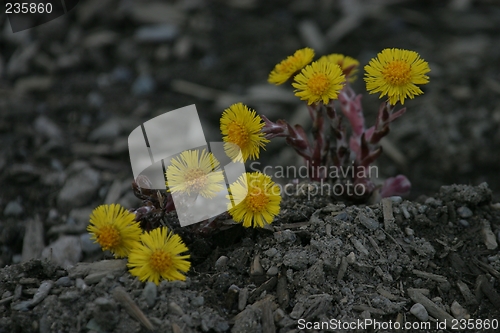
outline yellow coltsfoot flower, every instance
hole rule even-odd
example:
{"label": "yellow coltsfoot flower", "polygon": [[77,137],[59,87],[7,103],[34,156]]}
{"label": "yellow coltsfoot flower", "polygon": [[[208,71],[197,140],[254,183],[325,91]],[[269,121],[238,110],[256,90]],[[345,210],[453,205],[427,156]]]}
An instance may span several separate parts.
{"label": "yellow coltsfoot flower", "polygon": [[183,152],[178,156],[172,159],[171,164],[167,167],[166,174],[167,180],[166,184],[169,188],[169,191],[173,193],[179,192],[189,195],[200,195],[206,198],[212,198],[223,189],[224,183],[224,177],[220,168],[220,164],[213,154],[204,149],[200,152],[197,150],[188,150]]}
{"label": "yellow coltsfoot flower", "polygon": [[141,243],[130,252],[127,265],[130,269],[131,274],[138,277],[140,281],[151,281],[158,285],[161,279],[165,279],[170,281],[177,280],[185,280],[185,274],[189,271],[191,264],[188,260],[190,258],[190,254],[180,255],[189,250],[179,236],[168,231],[164,226],[145,233],[141,237]]}
{"label": "yellow coltsfoot flower", "polygon": [[223,136],[223,141],[227,144],[223,145],[227,155],[234,161],[245,161],[248,159],[258,159],[261,148],[265,149],[265,144],[270,141],[264,137],[262,130],[264,124],[262,119],[255,111],[250,109],[241,103],[237,103],[224,110],[220,120],[220,129]]}
{"label": "yellow coltsfoot flower", "polygon": [[345,83],[345,77],[339,65],[324,61],[316,61],[304,68],[299,74],[295,76],[295,82],[291,85],[296,89],[294,94],[302,100],[307,101],[308,105],[322,101],[324,104],[328,104],[330,100],[337,99],[340,91],[343,87]]}
{"label": "yellow coltsfoot flower", "polygon": [[429,77],[426,75],[430,70],[428,63],[424,60],[420,58],[419,54],[413,51],[392,48],[383,50],[365,66],[365,79],[367,90],[371,93],[380,93],[380,98],[387,95],[390,104],[395,105],[399,100],[403,105],[406,98],[412,99],[417,95],[423,94],[422,90],[416,84],[425,84],[429,82]]}
{"label": "yellow coltsfoot flower", "polygon": [[318,59],[318,62],[322,62],[324,61],[339,65],[349,82],[354,82],[356,78],[356,74],[358,70],[359,62],[355,59],[351,57],[340,54],[332,54],[326,55]]}
{"label": "yellow coltsfoot flower", "polygon": [[100,244],[102,249],[111,251],[116,258],[126,257],[132,249],[139,244],[139,240],[142,232],[139,223],[135,221],[135,214],[129,212],[124,208],[118,204],[112,204],[110,205],[102,205],[94,209],[90,217],[90,223],[86,230],[91,234],[91,239]]}
{"label": "yellow coltsfoot flower", "polygon": [[264,227],[265,224],[270,224],[279,212],[281,199],[280,190],[279,186],[274,183],[269,176],[259,172],[247,173],[239,177],[237,181],[230,185],[230,193],[229,198],[233,203],[228,205],[228,211],[236,222],[243,222],[243,227]]}
{"label": "yellow coltsfoot flower", "polygon": [[313,49],[307,47],[302,49],[297,50],[293,55],[289,56],[274,67],[274,68],[269,75],[268,82],[277,85],[281,85],[287,81],[313,60],[315,54]]}

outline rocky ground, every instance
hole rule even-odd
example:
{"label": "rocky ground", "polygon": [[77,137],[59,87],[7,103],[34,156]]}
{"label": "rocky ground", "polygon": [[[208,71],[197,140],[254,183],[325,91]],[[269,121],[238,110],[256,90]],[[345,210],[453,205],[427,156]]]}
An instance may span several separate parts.
{"label": "rocky ground", "polygon": [[[373,319],[383,322],[431,323],[434,332],[438,321],[452,323],[452,318],[500,319],[500,257],[497,244],[500,240],[500,184],[498,176],[500,134],[500,6],[494,0],[412,1],[326,1],[193,0],[159,1],[90,0],[82,2],[68,15],[36,28],[13,34],[5,16],[0,16],[0,187],[0,332],[252,332],[299,332],[298,319],[310,321]],[[344,204],[323,196],[285,198],[280,215],[268,230],[246,230],[234,225],[205,237],[194,237],[179,229],[191,249],[193,265],[186,282],[164,282],[157,286],[137,282],[125,271],[125,262],[107,257],[90,241],[85,230],[91,210],[99,204],[117,202],[128,208],[139,205],[130,188],[132,179],[127,144],[128,133],[149,118],[186,105],[197,105],[208,141],[219,141],[218,120],[223,109],[241,100],[272,119],[282,118],[308,126],[307,113],[289,89],[272,87],[265,82],[270,69],[285,56],[306,45],[314,48],[318,55],[335,52],[351,55],[364,64],[384,47],[413,49],[431,64],[431,80],[423,96],[407,103],[408,112],[392,126],[379,166],[381,179],[404,172],[413,184],[412,194],[404,200],[396,197],[371,206]],[[261,156],[261,165],[291,165],[297,162],[290,149],[276,139]],[[368,124],[373,121],[379,102],[376,96],[364,96]],[[360,93],[365,88],[361,79],[354,86]],[[459,331],[482,331],[477,326]]]}

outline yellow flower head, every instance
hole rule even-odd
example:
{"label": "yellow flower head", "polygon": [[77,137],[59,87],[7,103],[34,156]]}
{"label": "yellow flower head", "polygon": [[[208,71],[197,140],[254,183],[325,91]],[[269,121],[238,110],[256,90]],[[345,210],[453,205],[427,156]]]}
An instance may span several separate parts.
{"label": "yellow flower head", "polygon": [[274,68],[269,75],[268,82],[276,85],[280,85],[284,83],[288,80],[305,66],[309,64],[313,59],[315,54],[313,49],[307,47],[302,49],[297,50],[293,55],[289,56],[274,67]]}
{"label": "yellow flower head", "polygon": [[355,59],[351,57],[340,54],[329,54],[331,55],[326,55],[317,60],[320,62],[326,61],[340,66],[342,70],[344,75],[345,75],[349,82],[354,82],[356,78],[356,73],[358,70],[359,62]]}
{"label": "yellow flower head", "polygon": [[138,245],[142,230],[138,222],[135,221],[135,214],[129,212],[118,204],[113,204],[109,205],[101,205],[94,209],[90,217],[90,223],[86,229],[91,235],[91,239],[98,243],[104,251],[109,250],[118,258],[127,256],[132,248]]}
{"label": "yellow flower head", "polygon": [[240,160],[246,161],[248,158],[255,159],[259,158],[260,148],[265,149],[265,144],[270,141],[264,137],[262,130],[264,124],[261,117],[254,111],[241,103],[237,103],[224,110],[220,120],[220,129],[223,136],[223,141],[226,143],[224,147],[226,154],[234,161]]}
{"label": "yellow flower head", "polygon": [[408,96],[411,100],[417,95],[423,94],[422,90],[416,85],[419,84],[425,84],[429,82],[429,77],[426,75],[430,70],[428,63],[420,58],[419,54],[413,51],[392,48],[383,50],[365,66],[365,79],[367,90],[371,93],[376,93],[380,92],[380,97],[387,95],[390,104],[395,105],[399,99],[402,105]]}
{"label": "yellow flower head", "polygon": [[158,285],[161,279],[166,279],[170,281],[177,280],[185,280],[185,274],[190,269],[191,263],[185,259],[191,258],[189,254],[183,255],[179,255],[189,250],[179,236],[170,232],[164,227],[160,227],[142,235],[140,244],[130,252],[127,265],[130,269],[131,274],[138,277],[140,281],[151,281]]}
{"label": "yellow flower head", "polygon": [[167,180],[166,184],[169,188],[169,191],[173,193],[177,192],[196,195],[199,194],[206,198],[212,198],[223,189],[224,177],[220,167],[219,161],[215,158],[211,152],[207,152],[204,148],[201,153],[197,150],[188,150],[183,152],[178,156],[172,159],[171,164],[167,167],[166,174]]}
{"label": "yellow flower head", "polygon": [[275,215],[279,214],[281,198],[279,186],[274,183],[269,176],[259,172],[247,173],[239,177],[237,181],[230,185],[230,194],[229,199],[234,202],[235,207],[230,203],[228,206],[228,211],[236,222],[243,222],[243,227],[264,227],[264,224],[270,224],[273,220]]}
{"label": "yellow flower head", "polygon": [[292,84],[295,89],[295,95],[306,101],[309,105],[318,102],[323,101],[324,104],[328,104],[329,100],[336,99],[340,90],[342,89],[345,83],[345,77],[339,65],[324,61],[316,61],[305,67],[295,78],[295,82]]}

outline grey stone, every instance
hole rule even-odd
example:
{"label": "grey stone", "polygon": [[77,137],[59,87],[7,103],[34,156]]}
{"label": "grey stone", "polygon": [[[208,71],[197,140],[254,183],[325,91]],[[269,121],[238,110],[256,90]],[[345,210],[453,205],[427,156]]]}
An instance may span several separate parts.
{"label": "grey stone", "polygon": [[287,230],[279,231],[274,233],[274,237],[277,241],[279,243],[292,243],[296,240],[296,236],[291,230],[285,229]]}
{"label": "grey stone", "polygon": [[275,247],[269,249],[265,251],[264,250],[264,254],[269,257],[274,257],[278,252],[278,251]]}
{"label": "grey stone", "polygon": [[139,27],[136,31],[134,37],[136,41],[141,42],[146,42],[157,43],[168,42],[173,40],[177,37],[179,33],[179,29],[176,25],[168,24],[159,24],[155,25],[148,25]]}
{"label": "grey stone", "polygon": [[459,222],[459,224],[463,226],[464,227],[469,227],[470,225],[468,221],[463,219],[460,219]]}
{"label": "grey stone", "polygon": [[114,315],[114,311],[116,310],[117,306],[114,300],[103,297],[99,297],[94,300],[95,307],[93,313],[93,318],[102,329],[106,331],[113,331],[115,327],[118,322],[118,317]]}
{"label": "grey stone", "polygon": [[473,216],[473,212],[467,207],[465,206],[461,206],[463,207],[459,207],[457,210],[458,215],[463,218],[468,218],[472,216]]}
{"label": "grey stone", "polygon": [[84,290],[88,288],[88,287],[83,279],[79,278],[77,278],[75,284],[78,289]]}
{"label": "grey stone", "polygon": [[62,132],[60,128],[51,120],[47,117],[42,115],[36,118],[34,122],[34,128],[36,132],[49,139],[61,139],[62,137]]}
{"label": "grey stone", "polygon": [[380,224],[380,223],[373,219],[368,217],[363,214],[360,213],[358,216],[358,219],[360,223],[368,229],[372,231],[373,231],[379,228]]}
{"label": "grey stone", "polygon": [[427,322],[429,320],[429,316],[427,311],[424,306],[420,303],[416,303],[411,307],[410,312],[411,313],[421,321],[423,322]]}
{"label": "grey stone", "polygon": [[157,292],[157,285],[152,282],[147,282],[143,290],[142,295],[144,298],[149,307],[153,307],[154,306],[156,302]]}
{"label": "grey stone", "polygon": [[61,294],[59,297],[59,300],[63,303],[70,303],[74,301],[80,297],[80,292],[78,291],[72,290]]}
{"label": "grey stone", "polygon": [[18,216],[22,214],[24,210],[20,203],[17,201],[12,201],[8,202],[4,210],[3,214],[6,216]]}
{"label": "grey stone", "polygon": [[297,249],[293,249],[286,253],[283,258],[283,263],[287,266],[292,268],[296,270],[302,270],[307,268],[308,260],[309,262],[308,255],[308,254],[306,250]]}
{"label": "grey stone", "polygon": [[402,202],[402,197],[400,196],[393,196],[389,197],[389,198],[393,203],[398,204]]}
{"label": "grey stone", "polygon": [[66,181],[57,198],[58,204],[59,207],[67,210],[71,208],[80,207],[88,203],[95,195],[100,185],[100,174],[95,170],[90,168],[86,168],[69,177]]}
{"label": "grey stone", "polygon": [[119,135],[121,131],[121,127],[119,121],[116,119],[111,119],[96,128],[89,134],[88,139],[91,141],[108,141],[113,140]]}
{"label": "grey stone", "polygon": [[119,66],[115,68],[111,74],[111,78],[116,82],[123,83],[130,82],[132,79],[132,73],[128,68]]}
{"label": "grey stone", "polygon": [[55,283],[56,286],[64,287],[68,287],[72,286],[73,282],[72,281],[68,276],[66,276],[59,278]]}
{"label": "grey stone", "polygon": [[91,254],[97,252],[101,250],[99,243],[96,243],[95,240],[91,239],[91,235],[88,233],[84,233],[80,235],[80,242],[82,250],[85,254]]}
{"label": "grey stone", "polygon": [[269,276],[276,276],[278,273],[279,272],[278,267],[274,266],[272,266],[267,270],[266,274]]}
{"label": "grey stone", "polygon": [[67,268],[76,264],[80,259],[82,255],[82,249],[80,243],[80,238],[76,236],[68,236],[64,235],[59,237],[56,241],[47,246],[42,252],[42,258],[47,258],[56,264],[64,268]]}
{"label": "grey stone", "polygon": [[136,96],[142,96],[147,95],[153,93],[156,87],[156,83],[152,76],[148,74],[143,74],[139,76],[138,76],[134,82],[132,86],[132,93]]}
{"label": "grey stone", "polygon": [[102,107],[102,106],[104,103],[104,99],[101,94],[100,94],[97,92],[90,92],[87,97],[87,102],[91,107],[98,108]]}
{"label": "grey stone", "polygon": [[191,301],[191,305],[197,307],[203,306],[204,304],[204,297],[202,296],[196,296],[198,297],[193,297]]}
{"label": "grey stone", "polygon": [[221,271],[226,267],[229,260],[230,259],[226,256],[221,256],[216,260],[215,265],[214,264],[216,270]]}

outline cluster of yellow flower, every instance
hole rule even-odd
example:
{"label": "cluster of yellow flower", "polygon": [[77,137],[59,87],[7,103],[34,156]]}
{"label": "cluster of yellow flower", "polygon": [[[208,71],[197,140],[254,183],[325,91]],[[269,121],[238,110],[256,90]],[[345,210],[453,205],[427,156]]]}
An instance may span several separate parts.
{"label": "cluster of yellow flower", "polygon": [[[128,257],[128,265],[131,274],[143,281],[151,281],[158,284],[161,279],[174,280],[183,280],[190,267],[188,249],[180,237],[162,227],[144,233],[135,215],[117,204],[98,206],[91,215],[88,230],[94,240],[105,250],[110,250],[117,258]],[[295,95],[310,106],[331,105],[347,85],[355,79],[359,62],[353,58],[339,54],[326,55],[313,62],[314,52],[310,47],[299,50],[275,66],[268,78],[269,83],[280,85],[292,79]],[[282,121],[273,123],[241,103],[237,103],[223,111],[220,122],[226,155],[234,161],[245,162],[250,159],[256,160],[271,137],[283,136],[307,160],[312,160],[311,151],[315,150],[321,151],[322,137],[317,141],[317,147],[311,150],[305,134],[299,124],[293,127]],[[430,71],[428,64],[415,52],[397,49],[385,49],[365,67],[365,79],[369,93],[380,93],[380,97],[387,95],[389,106],[423,93],[417,85],[430,81],[426,73]],[[259,172],[246,173],[229,185],[228,212],[236,222],[241,222],[244,227],[262,227],[271,223],[280,210],[281,195],[280,189],[269,176]],[[166,172],[168,192],[213,198],[223,189],[225,180],[218,161],[212,153],[205,150],[188,150],[173,159]],[[399,116],[400,112],[381,119],[387,123]],[[387,133],[373,128],[370,137]],[[361,131],[365,131],[363,123],[358,120]],[[314,108],[317,113],[321,108]]]}
{"label": "cluster of yellow flower", "polygon": [[[279,206],[281,198],[279,187],[273,182],[269,176],[259,172],[241,174],[238,180],[229,185],[228,206],[228,211],[236,222],[242,222],[244,227],[262,227],[266,224],[270,224],[279,212]],[[224,176],[220,168],[220,163],[211,152],[190,150],[182,153],[171,162],[166,171],[167,183],[170,192],[200,195],[206,198],[214,198],[224,185]],[[245,162],[249,159],[258,159],[261,150],[269,140],[265,138],[262,129],[264,125],[260,116],[240,102],[231,106],[223,112],[220,122],[220,127],[223,138],[225,151],[228,157],[235,161]]]}
{"label": "cluster of yellow flower", "polygon": [[[273,84],[280,85],[293,78],[292,86],[296,89],[294,94],[310,105],[321,101],[326,105],[329,101],[337,98],[339,92],[347,81],[351,82],[355,79],[355,75],[359,62],[353,58],[339,54],[333,54],[322,57],[313,63],[314,51],[308,47],[297,51],[275,66],[269,76],[268,81]],[[367,90],[371,93],[380,93],[380,97],[387,96],[390,104],[395,105],[398,100],[404,105],[405,98],[411,98],[424,92],[416,84],[425,84],[429,82],[427,74],[430,70],[427,62],[420,58],[417,52],[393,48],[383,50],[364,67]]]}
{"label": "cluster of yellow flower", "polygon": [[103,250],[108,250],[113,253],[116,258],[128,257],[128,266],[132,275],[139,277],[140,281],[151,281],[158,285],[161,279],[174,280],[185,280],[185,274],[192,264],[186,260],[190,258],[190,254],[184,254],[188,249],[179,236],[170,232],[164,227],[158,228],[148,232],[143,232],[139,224],[135,219],[135,214],[128,211],[118,204],[110,205],[102,205],[94,209],[90,217],[90,223],[87,229],[93,239],[100,244]]}

